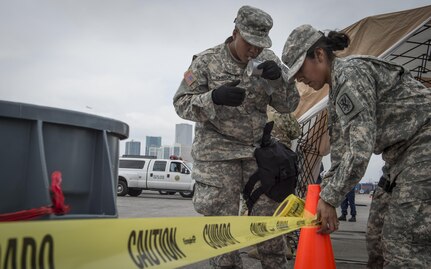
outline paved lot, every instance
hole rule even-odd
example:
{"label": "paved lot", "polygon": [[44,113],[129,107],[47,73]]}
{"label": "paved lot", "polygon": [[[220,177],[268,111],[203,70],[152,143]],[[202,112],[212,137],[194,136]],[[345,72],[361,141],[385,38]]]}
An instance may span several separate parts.
{"label": "paved lot", "polygon": [[[341,222],[339,231],[331,235],[332,244],[337,265],[337,268],[349,268],[353,269],[360,268],[365,268],[367,257],[365,245],[365,236],[366,226],[371,198],[365,195],[356,195],[357,211],[357,223],[345,222]],[[136,197],[124,196],[126,197],[118,197],[117,204],[120,218],[140,218],[161,217],[200,216],[194,210],[191,199],[182,197],[178,194],[172,195],[161,195],[157,192],[149,191],[144,191],[140,196]],[[251,269],[261,269],[260,261],[248,257],[246,253],[248,249],[243,249],[241,254],[244,264],[244,268]],[[184,269],[201,269],[210,268],[207,260],[188,266],[182,268]],[[293,268],[294,260],[290,264],[290,268]],[[340,214],[339,208],[337,213]]]}
{"label": "paved lot", "polygon": [[144,191],[140,196],[136,197],[125,196],[123,197],[117,197],[117,206],[120,218],[136,218],[159,217],[198,216],[199,214],[194,211],[191,198],[183,198],[178,193],[174,195],[161,195],[157,192],[153,191]]}

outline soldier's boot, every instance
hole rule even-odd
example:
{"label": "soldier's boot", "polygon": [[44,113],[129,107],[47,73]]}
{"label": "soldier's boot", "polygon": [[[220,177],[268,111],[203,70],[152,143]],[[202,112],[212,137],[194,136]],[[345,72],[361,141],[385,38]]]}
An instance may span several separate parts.
{"label": "soldier's boot", "polygon": [[347,221],[352,222],[356,222],[356,218],[357,217],[353,216]]}
{"label": "soldier's boot", "polygon": [[338,219],[340,221],[346,221],[346,215],[342,214]]}

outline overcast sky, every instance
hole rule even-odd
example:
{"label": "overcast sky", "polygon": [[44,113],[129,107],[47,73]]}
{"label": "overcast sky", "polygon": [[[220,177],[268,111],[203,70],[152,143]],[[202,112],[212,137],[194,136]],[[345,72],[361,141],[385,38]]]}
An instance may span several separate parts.
{"label": "overcast sky", "polygon": [[233,21],[239,8],[246,4],[263,9],[273,17],[274,26],[270,34],[273,41],[273,50],[279,56],[286,38],[294,27],[307,23],[321,30],[334,29],[340,30],[367,16],[419,7],[429,4],[429,0],[390,1],[364,0],[351,1],[347,0],[261,1],[244,1],[222,0],[215,1],[109,0],[0,0],[0,99],[62,108],[95,114],[123,121],[130,126],[129,138],[144,142],[146,136],[162,136],[162,143],[166,145],[174,142],[175,123],[188,122],[177,117],[172,105],[172,98],[191,60],[192,55],[223,42],[231,34],[234,27]]}

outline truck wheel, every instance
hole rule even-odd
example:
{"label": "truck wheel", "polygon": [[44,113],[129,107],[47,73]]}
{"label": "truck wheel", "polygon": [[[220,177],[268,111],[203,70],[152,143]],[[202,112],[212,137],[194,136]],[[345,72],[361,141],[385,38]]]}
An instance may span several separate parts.
{"label": "truck wheel", "polygon": [[128,193],[128,189],[127,185],[124,181],[120,180],[118,181],[117,190],[117,196],[124,196]]}
{"label": "truck wheel", "polygon": [[185,198],[192,198],[194,194],[194,192],[180,192],[180,195]]}
{"label": "truck wheel", "polygon": [[140,189],[129,189],[128,194],[131,196],[135,197],[139,196],[142,192],[142,190]]}

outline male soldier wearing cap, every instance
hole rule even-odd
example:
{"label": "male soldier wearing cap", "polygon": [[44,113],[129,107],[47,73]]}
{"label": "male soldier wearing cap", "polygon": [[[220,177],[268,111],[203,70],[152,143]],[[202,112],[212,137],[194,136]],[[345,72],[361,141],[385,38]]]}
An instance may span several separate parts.
{"label": "male soldier wearing cap", "polygon": [[[318,91],[327,83],[330,88],[328,106],[332,164],[322,183],[322,189],[317,207],[318,218],[322,223],[320,232],[328,233],[338,229],[338,222],[335,208],[339,206],[346,193],[356,185],[364,175],[372,153],[381,154],[387,170],[379,185],[390,196],[387,205],[382,200],[380,213],[384,216],[382,227],[382,262],[378,262],[376,257],[371,257],[369,268],[424,268],[431,268],[431,126],[430,122],[431,110],[431,91],[413,77],[403,66],[370,56],[351,56],[343,58],[336,58],[334,52],[348,47],[350,40],[345,33],[331,31],[326,35],[309,25],[302,25],[294,30],[287,39],[282,56],[283,62],[290,67],[288,79],[295,79],[308,85]],[[368,230],[374,234],[379,234],[380,225],[374,210],[371,210],[370,221],[376,225],[376,231]],[[371,255],[379,255],[379,250]]]}
{"label": "male soldier wearing cap", "polygon": [[[271,40],[268,35],[273,24],[271,16],[259,9],[244,5],[238,11],[232,36],[223,43],[194,56],[191,64],[174,97],[174,106],[178,115],[182,118],[196,122],[192,154],[194,161],[193,177],[196,181],[193,203],[196,211],[206,216],[235,216],[239,215],[240,194],[249,177],[258,169],[254,156],[254,151],[261,141],[264,127],[267,119],[266,113],[268,104],[280,112],[287,113],[295,109],[299,101],[299,95],[294,84],[288,84],[285,79],[287,72],[278,57],[270,50]],[[262,258],[262,268],[287,268],[286,251],[286,244],[282,236],[257,245]],[[238,252],[232,252],[209,260],[213,268],[244,268]],[[272,215],[279,204],[262,195],[254,206],[252,215]],[[257,67],[263,71],[260,77],[248,76],[245,69],[249,59],[256,59],[263,62]]]}

